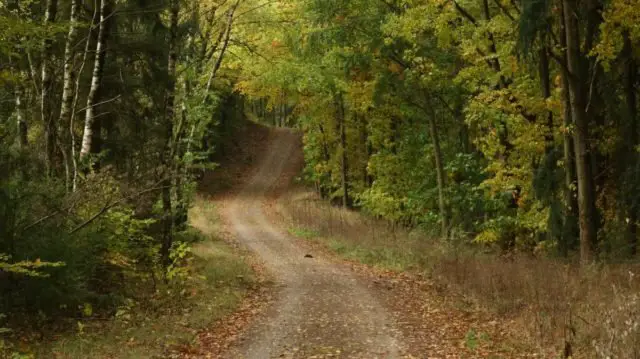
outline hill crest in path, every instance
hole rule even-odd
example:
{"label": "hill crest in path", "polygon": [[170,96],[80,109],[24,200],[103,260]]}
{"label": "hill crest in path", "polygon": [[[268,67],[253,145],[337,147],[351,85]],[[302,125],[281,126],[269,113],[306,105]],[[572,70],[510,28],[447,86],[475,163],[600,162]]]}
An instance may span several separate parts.
{"label": "hill crest in path", "polygon": [[[234,193],[250,179],[257,166],[268,152],[271,142],[276,139],[279,132],[293,132],[293,129],[275,128],[249,121],[243,121],[232,129],[223,139],[219,149],[216,149],[213,160],[217,165],[216,169],[207,171],[199,183],[198,188],[199,193],[215,197],[226,196]],[[297,145],[300,151],[294,151],[295,154],[285,169],[283,176],[283,180],[289,181],[299,173],[303,163],[302,148],[302,142],[300,137]]]}

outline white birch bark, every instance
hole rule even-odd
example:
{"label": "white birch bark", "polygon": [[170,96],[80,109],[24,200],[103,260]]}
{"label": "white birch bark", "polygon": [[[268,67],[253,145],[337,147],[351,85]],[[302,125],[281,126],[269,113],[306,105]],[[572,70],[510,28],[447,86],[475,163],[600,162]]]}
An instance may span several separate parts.
{"label": "white birch bark", "polygon": [[99,15],[98,4],[97,0],[94,0],[94,11],[91,22],[89,27],[84,49],[83,55],[80,67],[78,71],[78,76],[76,76],[74,88],[74,94],[72,102],[71,111],[69,122],[69,127],[71,146],[71,158],[73,169],[72,190],[75,192],[77,188],[78,176],[78,157],[76,151],[75,121],[76,117],[76,112],[79,98],[80,80],[80,76],[83,72],[86,65],[90,47],[91,45],[91,33]]}
{"label": "white birch bark", "polygon": [[[46,39],[43,44],[42,59],[42,75],[40,104],[41,118],[45,128],[46,160],[47,172],[50,173],[53,166],[53,160],[55,148],[55,126],[51,109],[51,99],[52,75],[51,62],[53,41],[50,39]],[[58,4],[57,0],[47,0],[44,21],[46,27],[56,21],[55,20]]]}
{"label": "white birch bark", "polygon": [[21,149],[26,147],[28,143],[27,134],[28,126],[25,117],[23,109],[22,99],[23,93],[22,89],[19,85],[15,93],[16,118],[17,122],[18,134],[18,144]]}
{"label": "white birch bark", "polygon": [[73,89],[73,85],[76,74],[74,70],[74,62],[75,52],[74,47],[77,40],[80,4],[80,0],[72,0],[71,2],[69,30],[66,41],[64,59],[63,88],[60,113],[58,122],[62,126],[70,121],[74,94]]}
{"label": "white birch bark", "polygon": [[111,7],[111,0],[101,0],[100,17],[100,23],[95,56],[91,85],[87,101],[84,129],[80,153],[79,158],[83,159],[91,152],[92,142],[94,135],[93,130],[95,119],[95,107],[97,103],[101,86],[106,55],[108,24],[108,13]]}

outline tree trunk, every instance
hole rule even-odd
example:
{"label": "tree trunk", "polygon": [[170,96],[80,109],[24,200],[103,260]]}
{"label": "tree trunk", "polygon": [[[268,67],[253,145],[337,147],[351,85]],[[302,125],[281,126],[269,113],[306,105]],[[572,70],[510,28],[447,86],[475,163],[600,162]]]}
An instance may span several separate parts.
{"label": "tree trunk", "polygon": [[442,228],[441,229],[441,235],[446,239],[448,235],[448,213],[445,196],[446,177],[444,169],[444,164],[443,157],[440,145],[440,142],[436,120],[436,114],[433,108],[429,104],[430,112],[428,116],[430,135],[433,142],[433,154],[436,166],[436,170],[438,193],[438,197]]}
{"label": "tree trunk", "polygon": [[109,27],[109,21],[108,17],[111,10],[111,0],[101,0],[100,17],[100,23],[95,56],[91,85],[87,100],[84,129],[80,153],[79,155],[80,159],[86,158],[96,147],[93,142],[99,134],[96,127],[95,108],[98,103],[99,95],[101,88],[105,61]]}
{"label": "tree trunk", "polygon": [[174,222],[171,196],[173,160],[172,146],[173,134],[173,122],[175,111],[175,99],[176,77],[178,29],[179,11],[179,0],[172,0],[170,3],[170,17],[169,40],[168,44],[169,50],[167,69],[167,76],[168,80],[165,97],[165,113],[164,117],[165,133],[165,148],[163,152],[161,160],[164,170],[162,187],[163,221],[163,234],[161,248],[161,261],[166,268],[170,263],[169,253],[173,244],[173,226]]}
{"label": "tree trunk", "polygon": [[366,115],[362,115],[357,117],[360,128],[360,140],[364,159],[362,162],[362,178],[365,188],[371,188],[373,182],[371,177],[368,171],[368,166],[372,153],[371,147],[369,139],[369,133],[368,128],[367,119]]}
{"label": "tree trunk", "polygon": [[[49,39],[44,41],[42,56],[42,71],[41,94],[40,102],[41,118],[44,124],[45,140],[46,167],[48,175],[52,173],[56,141],[56,128],[52,111],[51,94],[53,78],[51,64],[53,40]],[[46,26],[54,23],[57,12],[58,0],[47,0],[44,21]]]}
{"label": "tree trunk", "polygon": [[224,33],[224,38],[221,50],[219,55],[215,62],[211,70],[210,75],[207,82],[205,94],[205,101],[208,96],[208,92],[212,86],[212,82],[215,78],[224,58],[230,39],[232,28],[234,16],[236,10],[239,5],[241,0],[237,0],[233,7],[228,11],[227,16],[227,24],[224,32],[221,32],[216,44],[214,48],[214,52],[217,47]]}
{"label": "tree trunk", "polygon": [[78,72],[78,76],[76,76],[74,87],[74,91],[71,108],[69,122],[70,149],[71,151],[71,161],[73,166],[72,191],[77,190],[78,178],[78,157],[76,154],[76,146],[75,123],[79,98],[80,84],[81,76],[87,63],[88,56],[91,44],[92,30],[99,16],[99,10],[95,7],[89,26],[81,62]]}
{"label": "tree trunk", "polygon": [[[546,102],[551,96],[551,89],[550,80],[549,63],[548,48],[544,45],[539,54],[539,73],[541,84],[542,95]],[[554,144],[553,131],[554,133],[553,122],[553,113],[550,109],[546,114],[547,123],[546,121],[547,131],[545,134],[545,151],[547,155],[553,150]]]}
{"label": "tree trunk", "polygon": [[282,119],[283,127],[287,127],[288,125],[288,102],[286,93],[284,93],[283,96],[282,110],[282,114],[283,118]]}
{"label": "tree trunk", "polygon": [[462,111],[456,110],[455,119],[459,122],[460,126],[460,139],[461,149],[462,153],[466,154],[470,154],[472,152],[472,148],[470,139],[468,126],[465,121]]}
{"label": "tree trunk", "polygon": [[[628,32],[623,33],[624,43],[623,53],[625,64],[625,92],[627,111],[629,118],[629,126],[627,144],[624,155],[627,156],[627,169],[632,169],[637,167],[637,156],[633,154],[638,143],[637,105],[636,88],[638,67],[633,56],[633,47]],[[627,240],[631,256],[637,255],[638,240],[637,242],[638,222],[638,206],[635,202],[636,195],[629,195],[630,200],[627,206],[627,216],[628,220],[627,233]]]}
{"label": "tree trunk", "polygon": [[[321,137],[322,142],[322,158],[324,163],[328,163],[330,161],[329,146],[326,133],[322,124],[317,125],[322,138]],[[329,194],[325,186],[323,181],[326,176],[323,174],[317,181],[317,185],[319,194],[322,199],[326,199]]]}
{"label": "tree trunk", "polygon": [[343,207],[348,208],[350,204],[348,188],[348,161],[347,150],[346,127],[346,120],[344,104],[340,94],[336,101],[340,131],[341,159],[341,174],[343,194],[342,199]]}
{"label": "tree trunk", "polygon": [[560,44],[563,49],[562,59],[565,69],[561,71],[562,83],[563,121],[564,128],[563,135],[564,182],[564,213],[562,238],[559,244],[560,254],[567,258],[570,249],[574,249],[575,238],[580,234],[577,233],[578,227],[576,221],[578,217],[578,205],[576,195],[574,190],[576,182],[575,168],[576,169],[573,138],[571,130],[573,123],[571,108],[571,100],[569,80],[570,75],[566,70],[568,64],[566,48],[567,48],[566,27],[563,11],[563,3],[560,2],[561,11],[560,22]]}
{"label": "tree trunk", "polygon": [[595,190],[590,157],[589,132],[590,116],[587,110],[587,103],[586,96],[587,92],[586,81],[582,63],[583,59],[580,49],[580,43],[578,21],[575,16],[579,9],[575,0],[563,0],[563,7],[566,29],[567,53],[567,62],[569,74],[569,90],[571,101],[571,110],[575,126],[574,137],[574,142],[576,158],[576,172],[578,187],[579,224],[580,232],[580,254],[581,262],[585,264],[592,260],[594,245],[597,241],[597,222],[595,207]]}
{"label": "tree trunk", "polygon": [[[184,187],[183,182],[187,181],[189,170],[187,159],[191,151],[191,146],[195,132],[196,123],[192,125],[187,138],[188,112],[186,101],[186,94],[191,93],[191,88],[189,80],[185,79],[183,86],[184,95],[182,99],[180,114],[180,119],[176,134],[172,152],[177,160],[174,165],[175,183],[175,195],[176,199],[174,219],[174,228],[180,231],[186,229],[188,218],[188,212],[187,205],[184,193]],[[180,146],[180,142],[184,141],[186,137],[186,147]]]}
{"label": "tree trunk", "polygon": [[63,89],[60,112],[58,123],[62,126],[69,123],[70,121],[74,95],[74,80],[76,75],[74,67],[74,60],[76,41],[77,41],[80,6],[80,0],[71,0],[69,31],[66,40],[64,60]]}
{"label": "tree trunk", "polygon": [[18,144],[20,149],[24,149],[28,144],[28,127],[24,112],[23,103],[23,91],[22,86],[18,85],[15,92],[15,106],[17,125],[18,132],[17,133]]}

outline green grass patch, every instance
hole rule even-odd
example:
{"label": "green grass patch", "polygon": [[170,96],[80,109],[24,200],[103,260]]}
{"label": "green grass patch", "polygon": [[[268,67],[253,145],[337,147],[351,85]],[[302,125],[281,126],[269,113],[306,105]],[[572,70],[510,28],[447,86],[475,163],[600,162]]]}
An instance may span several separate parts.
{"label": "green grass patch", "polygon": [[320,235],[319,233],[313,230],[305,228],[299,227],[293,227],[288,229],[289,233],[294,236],[297,237],[305,239],[310,239],[308,240],[314,239]]}
{"label": "green grass patch", "polygon": [[316,242],[321,244],[342,257],[351,260],[376,267],[399,272],[421,268],[422,258],[414,253],[403,248],[390,246],[383,246],[367,241],[362,241],[358,242],[348,238],[336,237],[328,237],[322,236],[319,232],[312,229],[301,227],[292,227],[288,230],[291,235],[296,237]]}
{"label": "green grass patch", "polygon": [[331,238],[325,242],[331,250],[345,258],[359,262],[364,264],[393,271],[400,272],[416,268],[418,264],[418,258],[410,253],[397,248],[369,246],[365,244],[355,243],[347,239],[335,238]]}
{"label": "green grass patch", "polygon": [[39,358],[163,358],[176,349],[193,345],[197,333],[233,311],[239,304],[248,291],[255,284],[255,278],[251,268],[237,253],[221,241],[210,238],[193,245],[187,276],[178,284],[158,286],[157,293],[143,301],[129,301],[118,309],[113,318],[105,321],[91,320],[79,320],[76,333],[64,335],[37,352]]}

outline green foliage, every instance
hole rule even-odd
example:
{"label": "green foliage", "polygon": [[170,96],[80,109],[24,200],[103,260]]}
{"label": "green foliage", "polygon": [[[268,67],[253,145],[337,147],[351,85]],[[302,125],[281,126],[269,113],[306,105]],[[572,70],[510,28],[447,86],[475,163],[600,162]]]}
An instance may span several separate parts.
{"label": "green foliage", "polygon": [[480,346],[482,342],[486,342],[491,341],[489,337],[486,333],[482,332],[477,332],[472,328],[470,328],[465,335],[464,341],[466,346],[469,350],[474,351]]}
{"label": "green foliage", "polygon": [[170,253],[170,258],[171,262],[166,269],[167,273],[166,275],[169,280],[184,280],[188,276],[188,272],[185,267],[185,263],[188,258],[190,252],[190,248],[188,244],[183,242],[174,242],[173,247]]}
{"label": "green foliage", "polygon": [[291,234],[297,237],[308,239],[312,239],[320,235],[316,231],[304,228],[298,227],[295,228],[290,228],[289,231]]}
{"label": "green foliage", "polygon": [[[274,105],[282,103],[293,108],[296,126],[304,132],[305,180],[334,203],[344,194],[344,177],[352,205],[373,216],[431,232],[446,223],[448,238],[510,250],[519,249],[527,251],[556,249],[564,255],[577,248],[578,227],[577,216],[574,136],[577,130],[566,114],[564,72],[561,24],[564,20],[561,3],[542,0],[517,2],[419,0],[375,3],[363,1],[286,1],[286,9],[267,14],[275,21],[298,19],[293,27],[261,27],[269,36],[254,43],[269,61],[244,61],[237,89],[258,104],[251,111],[264,120],[276,114]],[[621,102],[637,97],[638,79],[627,73],[638,59],[638,30],[631,25],[639,14],[629,1],[602,2],[603,21],[583,8],[575,25],[592,37],[586,45],[593,47],[580,61],[590,64],[590,75],[594,80],[590,93],[593,116],[591,144],[598,170],[596,194],[604,236],[600,248],[619,247],[623,236],[637,226],[638,208],[634,187],[635,161],[622,161],[622,153],[638,146],[637,109],[624,108]],[[344,99],[345,140],[341,135],[342,124],[335,98]],[[439,181],[436,163],[440,162],[444,172]],[[623,224],[618,219],[630,215],[631,223]],[[596,75],[603,64],[603,79]],[[435,122],[436,143],[430,121]],[[268,112],[260,111],[265,100]]]}
{"label": "green foliage", "polygon": [[[45,316],[78,315],[90,303],[93,314],[122,304],[128,284],[137,280],[153,285],[159,277],[181,280],[190,257],[184,234],[199,175],[213,167],[209,161],[226,136],[234,121],[246,117],[279,126],[293,126],[304,132],[304,180],[315,187],[323,198],[348,205],[397,226],[416,227],[460,244],[513,250],[570,253],[582,245],[585,253],[597,247],[600,258],[617,259],[637,253],[640,200],[638,159],[628,155],[638,150],[638,69],[640,38],[638,6],[631,0],[595,1],[574,11],[572,19],[564,19],[565,1],[408,0],[386,1],[291,0],[270,2],[243,0],[237,9],[228,1],[145,2],[117,1],[106,25],[110,26],[104,69],[94,78],[92,61],[96,48],[92,19],[96,4],[82,3],[77,39],[67,39],[71,24],[69,2],[58,2],[57,17],[44,22],[46,0],[5,2],[0,7],[0,217],[0,271],[11,279],[0,283],[0,311],[15,316],[40,312]],[[89,106],[97,113],[89,156],[79,156],[91,83],[101,84],[97,103]],[[565,40],[577,35],[579,73],[568,77]],[[579,230],[587,234],[587,221],[576,220],[589,209],[596,213],[590,221],[601,239],[596,243],[578,243]],[[60,117],[63,88],[70,86],[74,99],[70,118]],[[396,255],[382,251],[371,254],[354,253],[380,262]],[[589,204],[575,200],[588,184],[594,182]],[[170,23],[170,5],[178,5],[177,23]],[[586,114],[586,130],[578,126],[576,114]],[[577,139],[583,139],[590,159],[581,154]],[[67,40],[73,42],[69,62],[64,58]],[[589,97],[583,105],[569,90]],[[590,174],[575,172],[589,163]]]}
{"label": "green foliage", "polygon": [[3,272],[32,277],[45,277],[49,275],[40,271],[41,268],[51,268],[60,267],[65,264],[61,262],[43,262],[38,259],[34,261],[28,261],[12,262],[10,256],[5,254],[0,254],[0,268]]}
{"label": "green foliage", "polygon": [[[233,93],[233,65],[217,36],[225,27],[231,3],[180,1],[175,39],[169,21],[169,1],[110,1],[112,7],[100,22],[100,2],[79,2],[77,23],[72,20],[69,1],[26,0],[0,3],[0,199],[0,312],[7,314],[6,326],[19,330],[30,327],[88,330],[67,318],[107,317],[125,303],[135,289],[151,297],[162,278],[177,284],[185,281],[191,256],[185,243],[188,215],[196,190],[196,181],[204,172],[216,168],[210,161],[233,122],[242,119],[229,105],[241,97]],[[94,72],[97,34],[102,24],[108,30],[103,71]],[[238,10],[247,19],[256,16],[255,1],[245,1]],[[178,52],[175,75],[169,71],[170,47]],[[80,155],[84,137],[93,139],[87,156]],[[88,103],[93,83],[101,84],[94,104]],[[84,126],[88,108],[94,109],[94,125]],[[63,92],[71,97],[67,116],[63,116]],[[57,6],[49,20],[44,19],[48,4]],[[234,25],[234,40],[244,31]],[[161,197],[168,192],[170,205]],[[84,136],[90,127],[94,135]],[[170,250],[161,251],[166,243]]]}
{"label": "green foliage", "polygon": [[[251,268],[236,251],[218,239],[209,238],[217,233],[205,233],[191,229],[188,236],[180,236],[180,240],[189,238],[193,248],[186,256],[181,271],[188,275],[179,280],[173,280],[166,284],[158,283],[157,291],[150,299],[145,288],[138,287],[130,292],[130,296],[120,302],[115,310],[114,321],[98,321],[88,318],[77,322],[78,327],[82,327],[82,333],[65,333],[54,343],[43,343],[34,350],[38,357],[51,357],[55,354],[65,358],[104,357],[114,356],[135,359],[178,354],[185,346],[193,345],[197,333],[203,330],[230,313],[239,305],[249,289],[256,283]],[[204,210],[209,216],[215,213],[202,207],[206,202],[196,204],[196,211]],[[126,352],[122,351],[123,346],[127,348]]]}

